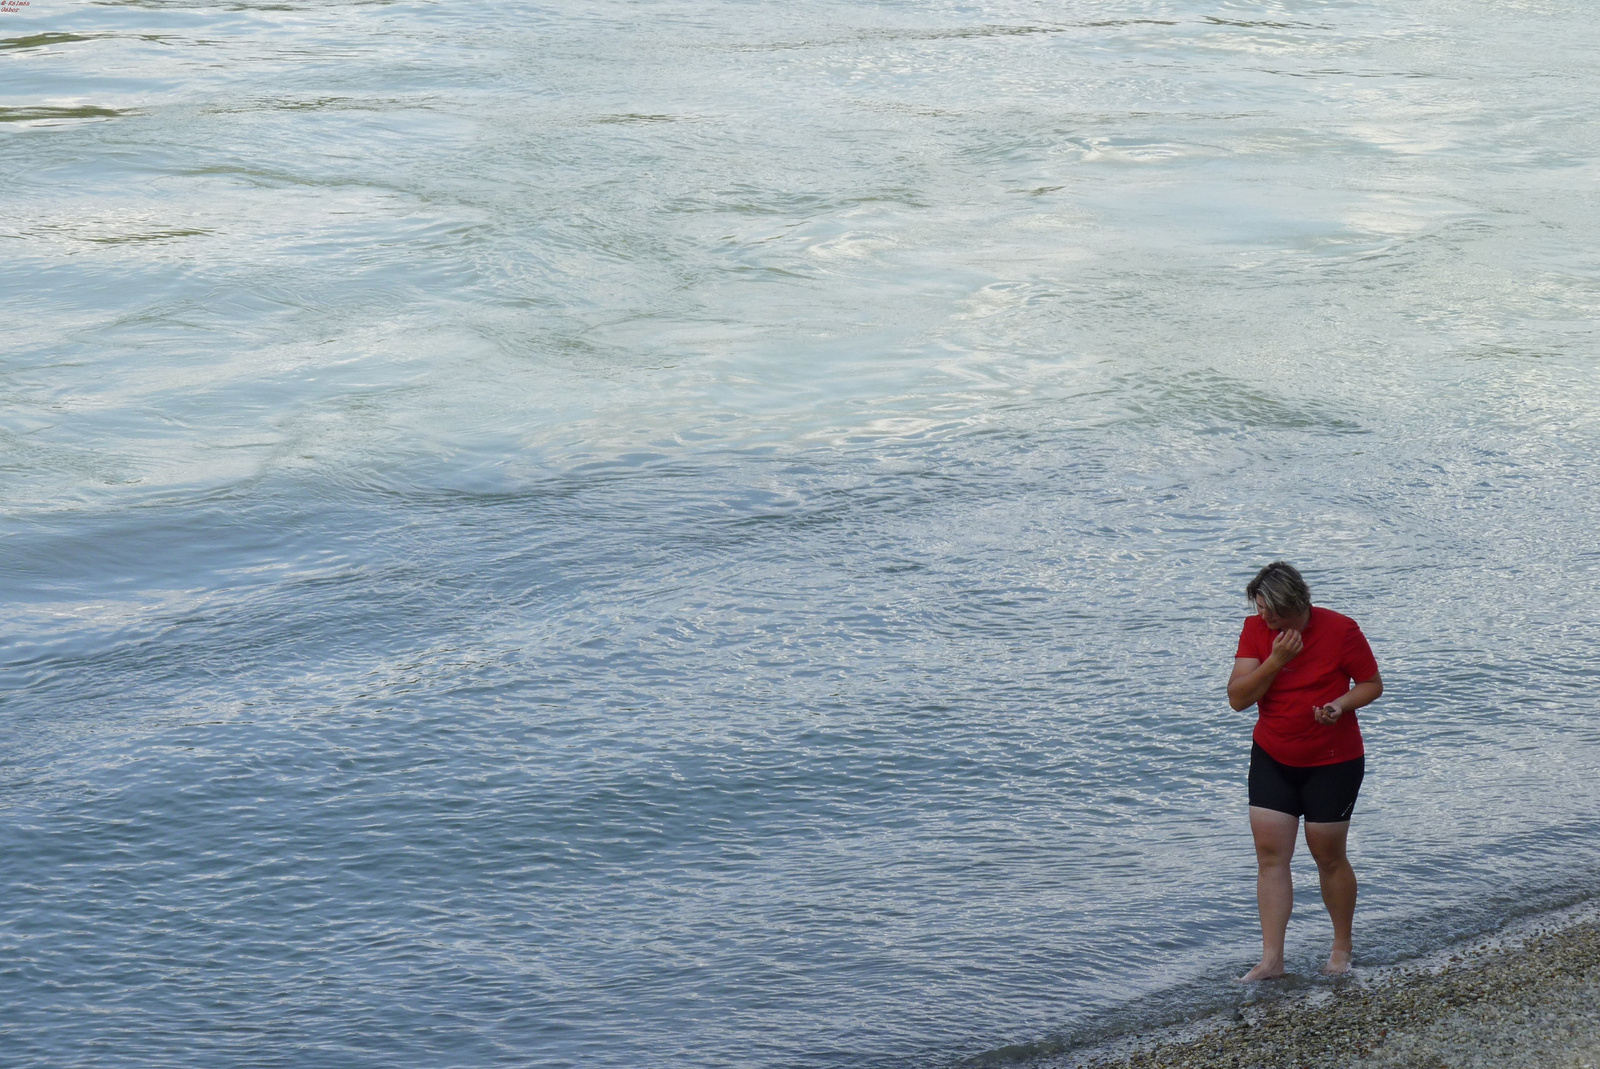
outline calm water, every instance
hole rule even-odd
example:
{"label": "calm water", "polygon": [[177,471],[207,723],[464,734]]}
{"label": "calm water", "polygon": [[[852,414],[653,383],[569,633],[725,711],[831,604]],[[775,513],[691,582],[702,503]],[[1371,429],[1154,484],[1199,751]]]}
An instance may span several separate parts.
{"label": "calm water", "polygon": [[[0,18],[0,457],[4,594],[0,732],[0,1063],[66,1066],[940,1067],[1011,1043],[1078,1041],[1227,1004],[1258,947],[1242,778],[1251,722],[1223,699],[1248,576],[1278,555],[1304,566],[1318,600],[1363,622],[1389,686],[1363,718],[1371,761],[1353,839],[1363,890],[1357,964],[1389,963],[1600,889],[1597,550],[1600,36],[1591,6],[1574,2],[885,2],[249,3],[39,0]],[[1328,934],[1305,855],[1290,967],[1309,974]]]}

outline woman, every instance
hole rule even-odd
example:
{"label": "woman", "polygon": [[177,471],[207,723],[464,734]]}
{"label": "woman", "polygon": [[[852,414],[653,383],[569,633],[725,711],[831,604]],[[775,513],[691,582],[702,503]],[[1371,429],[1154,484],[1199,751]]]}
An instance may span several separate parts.
{"label": "woman", "polygon": [[1241,979],[1246,982],[1278,977],[1284,973],[1284,939],[1293,899],[1290,861],[1303,815],[1307,844],[1318,866],[1322,896],[1334,926],[1333,946],[1324,973],[1344,973],[1350,969],[1357,881],[1345,853],[1349,822],[1364,773],[1364,746],[1354,712],[1382,695],[1382,681],[1371,649],[1357,624],[1345,616],[1311,604],[1309,589],[1297,569],[1279,560],[1263,568],[1245,589],[1258,614],[1246,619],[1228,686],[1229,703],[1236,712],[1258,703],[1248,781],[1250,822],[1258,859],[1258,902],[1263,938],[1262,960]]}

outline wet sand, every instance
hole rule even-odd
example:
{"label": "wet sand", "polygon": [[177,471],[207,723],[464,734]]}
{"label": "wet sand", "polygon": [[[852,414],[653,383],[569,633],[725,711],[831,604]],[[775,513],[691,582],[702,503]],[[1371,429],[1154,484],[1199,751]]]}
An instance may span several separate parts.
{"label": "wet sand", "polygon": [[1059,1069],[1287,1069],[1300,1066],[1387,1069],[1600,1069],[1600,920],[1590,911],[1576,922],[1540,928],[1525,936],[1487,942],[1459,952],[1440,963],[1357,974],[1314,992],[1244,1005],[1228,1020],[1214,1022],[1180,1038],[1155,1038],[1126,1042],[1110,1053],[1051,1058],[1034,1064]]}

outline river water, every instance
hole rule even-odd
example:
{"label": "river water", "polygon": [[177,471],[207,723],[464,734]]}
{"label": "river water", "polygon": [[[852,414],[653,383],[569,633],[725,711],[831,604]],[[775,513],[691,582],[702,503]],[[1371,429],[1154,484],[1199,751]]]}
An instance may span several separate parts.
{"label": "river water", "polygon": [[[66,1066],[541,1066],[791,1069],[942,1066],[1014,1044],[1069,1045],[1227,1005],[1258,948],[1243,782],[1252,718],[1223,698],[1249,575],[1278,556],[1301,564],[1319,601],[1363,623],[1389,688],[1362,717],[1370,763],[1351,846],[1362,884],[1357,965],[1400,962],[1526,914],[1600,894],[1600,720],[1595,719],[1600,263],[1600,31],[1579,2],[591,0],[539,3],[35,1],[0,14],[0,434],[4,617],[0,629],[0,1063]],[[1308,984],[1329,934],[1303,851],[1289,965]]]}

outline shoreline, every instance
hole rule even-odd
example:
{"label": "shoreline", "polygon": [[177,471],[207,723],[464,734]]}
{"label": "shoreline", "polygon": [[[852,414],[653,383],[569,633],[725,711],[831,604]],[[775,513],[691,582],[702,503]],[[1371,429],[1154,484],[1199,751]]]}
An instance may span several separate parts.
{"label": "shoreline", "polygon": [[1407,1069],[1519,1067],[1600,1069],[1600,902],[1591,902],[1519,921],[1499,931],[1407,963],[1358,971],[1313,989],[1277,994],[1266,984],[1240,988],[1240,1003],[1233,1011],[1150,1032],[1125,1036],[1090,1048],[1018,1060],[1026,1069],[1267,1069],[1305,1065]]}

